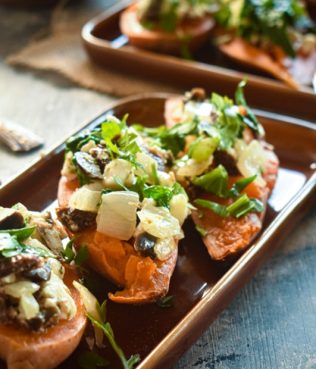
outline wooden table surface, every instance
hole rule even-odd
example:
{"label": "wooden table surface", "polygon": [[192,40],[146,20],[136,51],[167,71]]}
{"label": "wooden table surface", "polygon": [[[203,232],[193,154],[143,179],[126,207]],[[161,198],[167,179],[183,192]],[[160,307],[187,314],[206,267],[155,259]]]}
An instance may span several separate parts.
{"label": "wooden table surface", "polygon": [[[298,225],[276,253],[239,294],[233,302],[218,318],[199,340],[179,361],[174,369],[187,369],[191,368],[204,369],[316,369],[316,209],[313,203],[313,208]],[[96,116],[114,98],[74,86],[55,74],[31,72],[19,69],[14,69],[5,64],[6,56],[24,46],[36,35],[49,32],[50,9],[32,10],[11,9],[0,6],[0,119],[6,117],[23,124],[44,137],[46,150],[68,135],[85,121]],[[0,146],[0,180],[5,182],[23,168],[27,166],[40,155],[39,151],[26,155],[14,155]],[[105,8],[110,2],[109,0],[99,1],[86,0],[69,6],[86,7]]]}

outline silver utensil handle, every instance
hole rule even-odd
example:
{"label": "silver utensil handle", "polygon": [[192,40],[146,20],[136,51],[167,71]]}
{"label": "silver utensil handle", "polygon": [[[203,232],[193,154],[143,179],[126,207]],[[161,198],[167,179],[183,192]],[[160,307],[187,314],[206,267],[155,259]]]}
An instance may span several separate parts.
{"label": "silver utensil handle", "polygon": [[43,139],[29,130],[25,128],[18,124],[5,120],[0,120],[0,141],[5,145],[11,150],[15,152],[26,152],[34,149],[39,147],[43,145]]}

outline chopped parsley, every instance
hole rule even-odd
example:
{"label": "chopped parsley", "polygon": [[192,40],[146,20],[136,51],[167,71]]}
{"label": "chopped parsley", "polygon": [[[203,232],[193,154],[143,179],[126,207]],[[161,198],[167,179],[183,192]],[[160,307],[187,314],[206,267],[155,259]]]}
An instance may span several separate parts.
{"label": "chopped parsley", "polygon": [[55,258],[55,255],[48,250],[44,249],[45,248],[31,246],[24,244],[19,240],[17,235],[11,235],[10,233],[0,232],[0,253],[1,257],[8,258],[22,254],[30,254],[42,257],[48,257]]}
{"label": "chopped parsley", "polygon": [[103,321],[99,321],[94,318],[89,314],[86,315],[95,327],[101,329],[104,334],[107,338],[112,348],[115,352],[119,358],[124,369],[133,369],[136,364],[140,361],[140,357],[138,354],[134,355],[132,355],[127,359],[123,351],[116,341],[115,338],[114,333],[113,331],[110,323],[105,321],[105,314],[103,314],[102,319],[104,319]]}
{"label": "chopped parsley", "polygon": [[170,295],[169,296],[165,296],[159,299],[156,304],[161,308],[169,308],[174,306],[175,300],[174,296]]}
{"label": "chopped parsley", "polygon": [[95,369],[102,368],[106,367],[110,365],[110,362],[95,352],[91,351],[85,351],[81,353],[80,354],[77,359],[77,362],[80,368],[85,369]]}
{"label": "chopped parsley", "polygon": [[73,262],[78,266],[82,266],[83,263],[88,259],[89,255],[88,249],[86,245],[81,245],[78,251],[74,251],[73,245],[74,245],[75,238],[72,238],[67,244],[63,253],[63,256],[66,262],[69,263]]}
{"label": "chopped parsley", "polygon": [[273,44],[279,46],[285,53],[291,57],[295,57],[296,53],[293,45],[292,36],[293,30],[302,34],[309,33],[316,33],[315,25],[309,16],[305,6],[301,0],[237,0],[231,1],[225,0],[222,1],[218,11],[215,15],[217,22],[221,25],[231,30],[234,30],[237,35],[253,43],[257,43],[269,41]]}

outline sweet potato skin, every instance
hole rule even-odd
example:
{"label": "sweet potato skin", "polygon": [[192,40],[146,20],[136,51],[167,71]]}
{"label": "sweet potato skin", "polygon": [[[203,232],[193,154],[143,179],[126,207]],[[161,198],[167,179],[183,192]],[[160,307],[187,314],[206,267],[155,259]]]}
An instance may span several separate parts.
{"label": "sweet potato skin", "polygon": [[8,369],[50,369],[54,368],[67,358],[75,349],[79,343],[83,334],[86,324],[86,317],[85,310],[78,292],[72,285],[73,281],[77,279],[76,273],[69,267],[66,268],[65,282],[69,289],[77,307],[77,312],[74,318],[70,320],[63,320],[59,322],[54,326],[47,328],[43,333],[31,332],[23,328],[19,328],[9,325],[0,325],[0,357],[7,362]]}
{"label": "sweet potato skin", "polygon": [[[207,233],[202,238],[205,245],[211,258],[215,260],[222,261],[240,253],[248,248],[252,242],[261,230],[265,212],[259,213],[252,212],[238,219],[231,217],[224,218],[205,208],[197,207],[198,211],[193,211],[191,216],[195,224],[203,229]],[[268,160],[263,177],[266,182],[266,187],[261,187],[254,182],[248,185],[243,192],[247,194],[250,198],[256,198],[263,202],[265,210],[267,206],[267,200],[273,189],[276,183],[279,161],[277,157],[270,146],[263,142],[263,146],[267,154]],[[166,101],[164,114],[166,125],[169,128],[183,121],[181,114],[182,97],[175,96]],[[223,204],[228,204],[229,200],[222,199],[214,195],[200,192],[198,197]],[[241,178],[235,177],[229,177],[230,187],[235,181]]]}
{"label": "sweet potato skin", "polygon": [[90,265],[102,275],[111,280],[117,285],[123,287],[123,290],[109,294],[109,298],[114,302],[130,304],[141,304],[155,301],[166,294],[169,288],[170,279],[176,264],[177,256],[177,248],[167,260],[162,261],[148,257],[139,256],[134,249],[129,243],[109,237],[94,230],[81,232],[76,242],[87,245],[89,250]]}
{"label": "sweet potato skin", "polygon": [[[221,217],[210,210],[197,206],[198,210],[192,213],[192,218],[195,224],[203,228],[207,233],[203,237],[203,241],[212,259],[217,260],[224,260],[245,250],[251,243],[261,230],[265,212],[259,213],[251,212],[244,216],[238,219],[230,216],[226,218]],[[269,191],[268,188],[262,188],[251,182],[243,192],[252,198],[256,198],[262,201],[265,209]],[[214,195],[203,193],[199,198],[217,202],[226,205],[232,201],[226,199],[222,199]],[[240,178],[231,179],[231,184]]]}
{"label": "sweet potato skin", "polygon": [[[149,30],[143,27],[138,20],[137,11],[137,3],[129,7],[121,14],[120,23],[121,32],[129,38],[129,42],[134,46],[145,49],[174,54],[179,54],[183,46],[183,38],[187,36],[189,40],[186,44],[191,52],[198,49],[202,44],[206,42],[211,31],[214,25],[214,21],[208,16],[190,20],[186,20],[180,25],[178,30],[174,32],[168,32],[157,29]],[[181,40],[178,34],[184,35]]]}
{"label": "sweet potato skin", "polygon": [[230,42],[219,45],[219,49],[225,54],[231,58],[243,64],[246,64],[269,73],[276,78],[283,81],[289,86],[295,89],[299,89],[299,85],[294,79],[286,68],[282,63],[285,56],[280,54],[278,59],[275,59],[266,52],[252,45],[248,42],[239,37],[234,37]]}
{"label": "sweet potato skin", "polygon": [[[143,304],[153,302],[167,294],[169,288],[170,280],[176,264],[178,250],[176,248],[168,259],[163,261],[156,259],[154,260],[149,257],[143,257],[138,255],[132,245],[127,242],[110,237],[98,232],[92,228],[76,234],[75,246],[85,245],[88,247],[89,255],[89,265],[99,273],[123,289],[115,293],[110,293],[109,298],[115,302],[129,304]],[[74,181],[68,181],[66,177],[61,177],[58,190],[58,200],[60,205],[67,206],[71,194],[80,184],[75,185]]]}

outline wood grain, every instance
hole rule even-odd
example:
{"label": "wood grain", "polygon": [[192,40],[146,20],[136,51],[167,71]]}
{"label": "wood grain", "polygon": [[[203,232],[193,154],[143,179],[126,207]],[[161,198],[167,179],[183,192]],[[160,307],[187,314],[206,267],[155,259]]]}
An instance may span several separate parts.
{"label": "wood grain", "polygon": [[[316,369],[316,217],[315,203],[314,210],[308,214],[283,245],[280,250],[242,291],[230,306],[220,316],[199,340],[182,358],[174,369]],[[75,87],[61,78],[51,74],[35,73],[9,68],[3,61],[8,54],[19,49],[33,38],[49,32],[50,9],[32,10],[22,10],[0,7],[0,116],[9,118],[23,124],[45,138],[45,150],[54,145],[86,120],[95,116],[114,98]],[[38,151],[28,155],[16,156],[0,147],[0,180],[5,181],[40,155]],[[66,10],[64,15],[66,20],[71,14],[84,18],[103,9],[113,1],[86,0],[71,5]]]}

